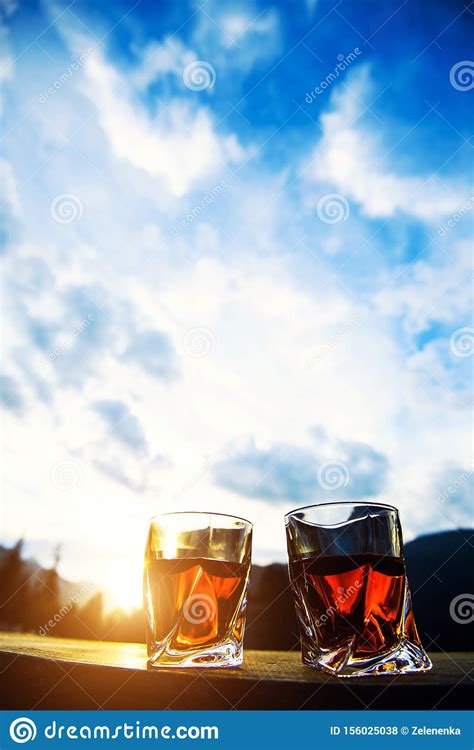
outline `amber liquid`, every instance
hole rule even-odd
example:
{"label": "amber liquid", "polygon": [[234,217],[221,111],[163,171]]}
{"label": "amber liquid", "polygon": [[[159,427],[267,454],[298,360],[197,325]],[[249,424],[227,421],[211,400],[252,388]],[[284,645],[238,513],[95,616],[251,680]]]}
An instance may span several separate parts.
{"label": "amber liquid", "polygon": [[145,595],[148,599],[148,609],[151,615],[148,624],[148,644],[166,643],[168,648],[174,651],[187,651],[217,645],[230,636],[240,642],[243,636],[247,584],[250,565],[203,558],[181,558],[177,559],[152,559],[147,561],[145,569]]}
{"label": "amber liquid", "polygon": [[303,650],[311,659],[316,651],[333,651],[352,642],[351,651],[355,658],[366,658],[394,648],[399,642],[403,627],[413,629],[409,634],[414,640],[419,641],[414,624],[404,623],[405,566],[401,558],[365,553],[348,556],[332,556],[308,557],[290,561],[290,572],[297,610],[300,619]]}

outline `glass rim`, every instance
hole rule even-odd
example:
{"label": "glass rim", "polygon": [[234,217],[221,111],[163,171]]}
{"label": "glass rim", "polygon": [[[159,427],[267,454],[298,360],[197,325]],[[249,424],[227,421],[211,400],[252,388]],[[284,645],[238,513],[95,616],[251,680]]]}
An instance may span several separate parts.
{"label": "glass rim", "polygon": [[297,513],[305,510],[321,508],[326,508],[334,506],[371,506],[394,512],[398,514],[399,510],[394,506],[386,503],[357,500],[347,500],[345,501],[339,501],[319,503],[298,507],[286,513],[284,517],[285,519]]}
{"label": "glass rim", "polygon": [[212,516],[226,518],[231,519],[242,522],[248,525],[253,529],[253,523],[247,519],[231,514],[226,514],[217,512],[195,511],[169,511],[167,512],[161,513],[150,517],[150,523],[151,523],[158,519],[169,516],[187,515],[208,516]]}

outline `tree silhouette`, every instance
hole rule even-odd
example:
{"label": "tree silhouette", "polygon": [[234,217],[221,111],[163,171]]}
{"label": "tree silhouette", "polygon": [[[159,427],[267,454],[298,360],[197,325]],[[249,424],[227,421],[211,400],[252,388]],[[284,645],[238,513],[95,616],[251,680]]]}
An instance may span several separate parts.
{"label": "tree silhouette", "polygon": [[48,629],[52,627],[56,624],[56,620],[60,617],[59,578],[57,567],[59,560],[59,548],[55,549],[53,565],[50,569],[40,569],[33,579],[31,583],[30,599],[34,605],[30,610],[30,614],[28,618],[29,629],[40,631],[41,628]]}
{"label": "tree silhouette", "polygon": [[14,628],[23,629],[27,624],[27,616],[29,603],[28,576],[22,559],[23,539],[19,539],[13,547],[8,550],[0,570],[0,626],[10,629]]}
{"label": "tree silhouette", "polygon": [[103,639],[105,633],[104,626],[103,609],[104,609],[102,592],[96,592],[78,611],[77,618],[82,628],[83,635],[80,637],[87,638]]}

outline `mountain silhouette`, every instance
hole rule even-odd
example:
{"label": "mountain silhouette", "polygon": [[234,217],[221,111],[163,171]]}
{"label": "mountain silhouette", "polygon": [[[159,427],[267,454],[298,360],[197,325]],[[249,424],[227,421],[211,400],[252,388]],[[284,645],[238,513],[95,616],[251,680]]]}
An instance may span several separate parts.
{"label": "mountain silhouette", "polygon": [[431,650],[456,651],[473,651],[474,593],[473,577],[474,565],[474,534],[472,530],[460,529],[420,537],[405,545],[405,555],[408,578],[412,594],[415,619],[419,632],[425,647]]}

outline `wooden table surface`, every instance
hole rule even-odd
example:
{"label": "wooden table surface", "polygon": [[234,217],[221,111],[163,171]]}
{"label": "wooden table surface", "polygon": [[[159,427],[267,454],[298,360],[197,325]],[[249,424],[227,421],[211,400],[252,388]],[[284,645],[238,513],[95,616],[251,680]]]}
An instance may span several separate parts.
{"label": "wooden table surface", "polygon": [[301,664],[299,652],[245,651],[243,667],[227,669],[147,669],[145,645],[139,644],[74,640],[15,633],[0,633],[0,707],[11,709],[212,709],[428,709],[470,708],[472,704],[474,653],[432,653],[433,668],[428,674],[339,679],[305,667]]}

